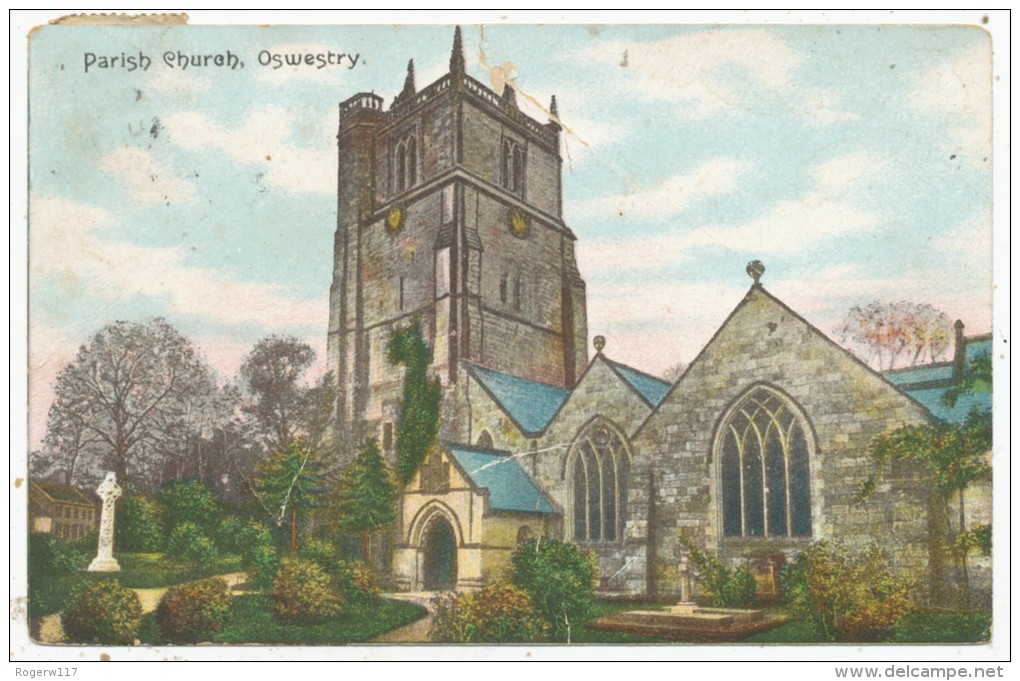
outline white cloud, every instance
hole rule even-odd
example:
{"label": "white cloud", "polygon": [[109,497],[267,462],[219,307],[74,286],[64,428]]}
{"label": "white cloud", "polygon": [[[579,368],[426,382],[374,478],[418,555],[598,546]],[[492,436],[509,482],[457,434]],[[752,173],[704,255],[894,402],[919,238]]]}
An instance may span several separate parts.
{"label": "white cloud", "polygon": [[713,196],[730,193],[736,190],[739,177],[748,170],[747,164],[736,159],[720,158],[703,163],[687,174],[672,177],[654,187],[596,199],[572,203],[569,211],[571,219],[612,216],[626,218],[664,219],[681,214],[697,202]]}
{"label": "white cloud", "polygon": [[950,129],[947,145],[950,151],[973,163],[979,163],[991,153],[992,133],[992,81],[990,44],[986,40],[979,45],[970,48],[922,73],[908,99],[918,110],[942,120]]}
{"label": "white cloud", "polygon": [[142,203],[187,203],[195,200],[196,190],[194,183],[176,176],[172,169],[154,159],[148,151],[137,147],[121,147],[100,157],[99,167],[126,185],[135,200]]}
{"label": "white cloud", "polygon": [[114,300],[140,295],[165,300],[168,314],[199,315],[224,324],[250,324],[265,328],[317,327],[325,323],[325,301],[294,298],[277,285],[234,280],[213,269],[186,265],[184,248],[146,247],[128,243],[107,241],[102,238],[102,229],[112,217],[101,209],[48,196],[32,195],[30,205],[30,275],[34,280],[45,275],[54,275],[71,284],[78,296],[99,306],[103,300]]}
{"label": "white cloud", "polygon": [[[814,169],[811,189],[795,199],[784,199],[766,207],[758,217],[743,222],[709,224],[657,236],[606,241],[588,241],[577,244],[578,257],[583,272],[646,268],[678,263],[687,258],[690,250],[700,247],[717,247],[738,253],[762,255],[803,251],[842,235],[866,233],[878,228],[883,222],[879,214],[856,206],[850,195],[863,183],[874,181],[884,162],[879,156],[861,152],[839,157],[821,164]],[[679,189],[668,184],[651,191],[661,195],[660,201],[667,204],[660,209],[668,215],[670,201],[683,201],[682,193],[675,199],[671,193]],[[614,204],[600,202],[601,213],[611,218]],[[658,203],[652,203],[646,211],[654,215]],[[709,187],[725,187],[718,179],[716,184],[708,183]]]}
{"label": "white cloud", "polygon": [[758,111],[774,111],[776,101],[761,101],[759,88],[780,97],[785,104],[815,123],[823,125],[853,118],[852,114],[839,110],[839,96],[834,92],[818,88],[805,88],[794,75],[806,59],[773,31],[750,29],[725,30],[711,29],[651,42],[613,42],[582,50],[575,55],[579,61],[594,61],[617,67],[619,83],[648,100],[676,102],[682,105],[677,111],[678,115],[693,119],[703,119],[727,110],[742,108]]}
{"label": "white cloud", "polygon": [[[235,161],[259,167],[264,173],[263,179],[269,185],[292,192],[334,193],[336,189],[336,151],[331,142],[335,133],[329,132],[336,123],[335,115],[324,116],[319,112],[312,116],[301,110],[278,107],[267,107],[253,110],[239,127],[225,128],[203,113],[190,110],[169,115],[163,122],[168,135],[177,144],[188,151],[202,152],[214,149],[227,153]],[[296,140],[318,145],[310,146],[295,144]]]}

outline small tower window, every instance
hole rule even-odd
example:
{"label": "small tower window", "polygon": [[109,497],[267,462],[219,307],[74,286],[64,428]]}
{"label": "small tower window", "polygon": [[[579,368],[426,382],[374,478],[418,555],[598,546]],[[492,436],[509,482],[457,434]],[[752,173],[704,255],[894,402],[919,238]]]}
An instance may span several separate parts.
{"label": "small tower window", "polygon": [[506,305],[508,298],[508,274],[503,274],[500,281],[500,302]]}
{"label": "small tower window", "polygon": [[400,275],[398,282],[398,306],[400,311],[403,311],[405,307],[405,277]]}
{"label": "small tower window", "polygon": [[394,442],[394,430],[392,422],[385,422],[383,425],[383,447],[384,451],[389,452],[393,450]]}
{"label": "small tower window", "polygon": [[520,145],[507,139],[503,144],[502,159],[502,183],[505,188],[514,193],[521,194],[523,190],[523,184],[525,160],[524,150]]}
{"label": "small tower window", "polygon": [[520,312],[523,307],[523,278],[519,275],[515,278],[514,287],[514,308],[516,312]]}
{"label": "small tower window", "polygon": [[398,143],[394,159],[395,181],[396,192],[401,192],[417,184],[417,151],[415,137],[411,135]]}

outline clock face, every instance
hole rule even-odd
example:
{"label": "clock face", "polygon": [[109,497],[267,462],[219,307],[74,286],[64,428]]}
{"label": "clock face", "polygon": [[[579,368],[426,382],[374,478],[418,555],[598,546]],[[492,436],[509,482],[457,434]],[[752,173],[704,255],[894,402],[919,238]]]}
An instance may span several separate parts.
{"label": "clock face", "polygon": [[524,238],[529,234],[531,226],[530,218],[520,209],[511,211],[509,219],[509,225],[511,233],[518,238]]}
{"label": "clock face", "polygon": [[394,234],[400,231],[404,225],[405,217],[405,210],[402,206],[396,205],[391,208],[386,218],[385,222],[387,230],[391,233]]}

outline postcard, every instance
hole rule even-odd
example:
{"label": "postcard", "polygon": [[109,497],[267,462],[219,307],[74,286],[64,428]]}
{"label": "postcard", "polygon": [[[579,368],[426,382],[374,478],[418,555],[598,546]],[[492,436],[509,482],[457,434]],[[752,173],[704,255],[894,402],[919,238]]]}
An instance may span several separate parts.
{"label": "postcard", "polygon": [[634,655],[696,649],[703,658],[840,655],[840,645],[982,660],[1007,650],[1008,609],[993,607],[1007,583],[1008,520],[992,503],[1008,483],[1008,444],[993,437],[993,369],[1004,361],[1009,317],[993,316],[993,244],[993,180],[993,133],[994,36],[1007,17],[965,12],[931,24],[865,14],[775,24],[740,15],[688,23],[477,20],[470,15],[400,25],[332,20],[195,25],[182,16],[69,18],[35,27],[27,38],[28,431],[11,495],[24,551],[13,558],[12,626],[23,633],[12,659],[71,659],[89,650],[115,658],[240,659],[272,647],[276,659],[387,655],[424,644],[433,658],[468,645],[518,659],[524,650],[595,658],[621,643]]}

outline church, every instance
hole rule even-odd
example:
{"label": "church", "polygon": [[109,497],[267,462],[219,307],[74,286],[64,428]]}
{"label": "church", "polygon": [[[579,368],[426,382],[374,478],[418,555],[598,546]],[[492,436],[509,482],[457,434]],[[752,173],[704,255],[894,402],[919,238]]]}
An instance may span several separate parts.
{"label": "church", "polygon": [[402,382],[401,370],[386,363],[386,339],[393,328],[420,319],[444,393],[439,445],[402,491],[388,563],[393,583],[402,590],[471,589],[504,576],[516,546],[529,537],[552,537],[579,544],[597,555],[601,591],[628,594],[678,594],[682,542],[694,542],[727,563],[750,565],[762,596],[777,595],[779,569],[814,541],[833,540],[861,549],[880,541],[896,571],[923,584],[929,569],[929,490],[921,469],[898,463],[863,503],[854,494],[874,469],[867,452],[876,436],[903,426],[962,416],[939,413],[940,395],[988,339],[966,339],[957,327],[956,359],[932,382],[931,371],[881,375],[844,350],[765,288],[761,262],[748,263],[748,293],[675,383],[612,360],[612,341],[596,335],[589,351],[585,283],[576,265],[574,233],[563,219],[561,132],[554,96],[544,123],[521,112],[511,85],[498,94],[466,74],[460,30],[456,29],[448,74],[419,90],[411,62],[402,88],[389,106],[375,93],[359,93],[339,104],[337,216],[327,358],[340,386],[334,432],[347,451],[374,434],[392,461]]}

